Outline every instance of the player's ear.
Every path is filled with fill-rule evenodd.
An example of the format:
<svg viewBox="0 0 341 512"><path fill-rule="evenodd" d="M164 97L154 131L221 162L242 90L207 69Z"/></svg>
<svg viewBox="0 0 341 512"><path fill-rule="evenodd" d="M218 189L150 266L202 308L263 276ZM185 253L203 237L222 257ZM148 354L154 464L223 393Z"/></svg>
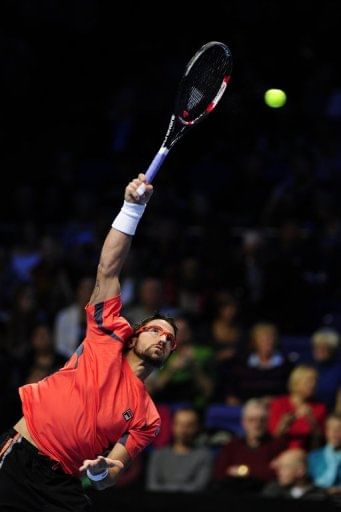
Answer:
<svg viewBox="0 0 341 512"><path fill-rule="evenodd" d="M129 349L133 348L136 344L138 337L137 335L133 335L127 342L126 348L127 347Z"/></svg>

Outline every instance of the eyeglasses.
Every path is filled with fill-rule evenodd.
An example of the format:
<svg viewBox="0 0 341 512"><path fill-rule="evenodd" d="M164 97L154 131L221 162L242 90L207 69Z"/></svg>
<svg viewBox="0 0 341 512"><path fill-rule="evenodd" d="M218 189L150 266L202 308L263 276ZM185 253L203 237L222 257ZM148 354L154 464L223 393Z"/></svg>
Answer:
<svg viewBox="0 0 341 512"><path fill-rule="evenodd" d="M166 340L167 342L170 346L172 350L174 350L176 346L176 339L174 335L168 331L164 330L161 326L155 325L147 325L149 326L144 326L140 328L136 331L136 334L139 334L143 332L147 332L155 336L159 337L163 335L166 335Z"/></svg>

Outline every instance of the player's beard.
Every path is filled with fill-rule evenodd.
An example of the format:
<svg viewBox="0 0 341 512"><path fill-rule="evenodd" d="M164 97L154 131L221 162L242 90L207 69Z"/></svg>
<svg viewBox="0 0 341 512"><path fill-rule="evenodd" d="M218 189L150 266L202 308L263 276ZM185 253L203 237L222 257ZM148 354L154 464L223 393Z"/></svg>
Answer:
<svg viewBox="0 0 341 512"><path fill-rule="evenodd" d="M151 353L151 348L148 349L144 351L139 350L138 343L133 347L133 349L134 353L143 361L150 366L155 369L158 369L162 367L166 360L166 359L163 352L158 356L153 356L149 353L149 349Z"/></svg>

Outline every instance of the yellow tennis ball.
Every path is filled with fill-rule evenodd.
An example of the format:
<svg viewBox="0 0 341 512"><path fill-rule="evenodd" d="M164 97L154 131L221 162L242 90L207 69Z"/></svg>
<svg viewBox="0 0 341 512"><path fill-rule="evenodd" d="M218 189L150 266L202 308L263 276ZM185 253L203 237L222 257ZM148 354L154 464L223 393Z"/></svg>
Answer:
<svg viewBox="0 0 341 512"><path fill-rule="evenodd" d="M279 108L285 105L287 99L286 94L283 90L279 89L270 89L265 92L264 97L265 102L269 107L274 108Z"/></svg>

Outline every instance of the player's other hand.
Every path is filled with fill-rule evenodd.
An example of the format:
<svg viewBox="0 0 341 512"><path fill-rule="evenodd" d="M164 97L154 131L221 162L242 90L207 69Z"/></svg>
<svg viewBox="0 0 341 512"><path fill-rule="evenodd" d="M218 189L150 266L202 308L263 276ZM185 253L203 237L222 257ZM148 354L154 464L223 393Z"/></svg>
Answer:
<svg viewBox="0 0 341 512"><path fill-rule="evenodd" d="M107 469L114 467L118 467L119 469L123 469L124 465L120 460L114 460L103 456L99 456L95 459L91 460L88 459L83 461L83 465L79 469L80 473L88 469L91 473L95 475L100 473Z"/></svg>
<svg viewBox="0 0 341 512"><path fill-rule="evenodd" d="M147 204L153 192L153 187L151 184L147 184L146 178L144 174L140 173L137 178L133 179L127 186L125 190L125 194L124 199L129 202L140 204ZM137 192L137 188L143 183L145 186L145 191L141 197Z"/></svg>

